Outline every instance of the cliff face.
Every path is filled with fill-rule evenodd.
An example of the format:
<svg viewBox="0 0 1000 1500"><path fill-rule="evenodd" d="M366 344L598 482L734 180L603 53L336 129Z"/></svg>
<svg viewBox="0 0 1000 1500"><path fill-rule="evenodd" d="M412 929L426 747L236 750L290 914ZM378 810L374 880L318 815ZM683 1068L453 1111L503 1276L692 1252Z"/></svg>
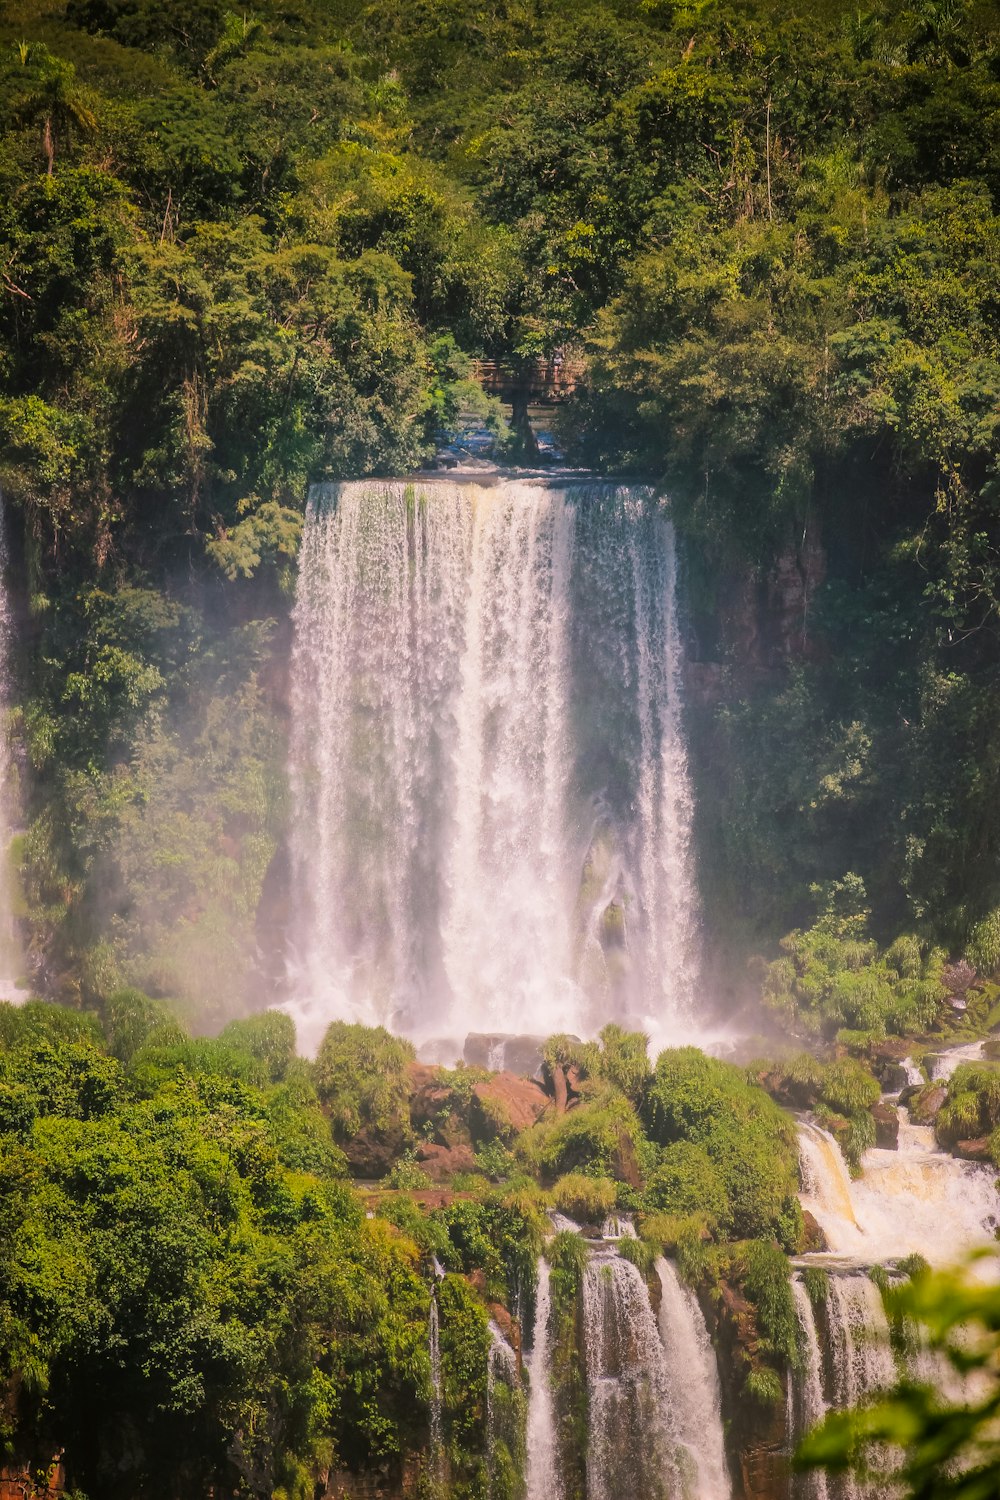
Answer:
<svg viewBox="0 0 1000 1500"><path fill-rule="evenodd" d="M737 1500L791 1500L791 1494L785 1414L786 1402L766 1407L748 1397L745 1390L746 1375L754 1368L759 1340L753 1309L737 1288L723 1281L715 1298L701 1296L702 1307L717 1355L730 1471Z"/></svg>

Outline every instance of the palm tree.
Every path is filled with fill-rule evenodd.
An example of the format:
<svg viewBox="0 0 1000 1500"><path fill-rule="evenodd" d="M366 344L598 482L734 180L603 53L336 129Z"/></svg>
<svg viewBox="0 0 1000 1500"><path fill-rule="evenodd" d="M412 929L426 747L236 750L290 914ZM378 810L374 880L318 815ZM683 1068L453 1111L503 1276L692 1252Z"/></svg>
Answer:
<svg viewBox="0 0 1000 1500"><path fill-rule="evenodd" d="M53 56L46 47L33 45L22 41L15 46L15 52L21 66L26 70L31 69L35 76L18 106L18 114L26 121L36 121L40 124L43 148L46 154L48 176L53 175L57 148L62 141L69 145L74 128L82 135L93 133L97 126L97 121L76 84L74 67Z"/></svg>

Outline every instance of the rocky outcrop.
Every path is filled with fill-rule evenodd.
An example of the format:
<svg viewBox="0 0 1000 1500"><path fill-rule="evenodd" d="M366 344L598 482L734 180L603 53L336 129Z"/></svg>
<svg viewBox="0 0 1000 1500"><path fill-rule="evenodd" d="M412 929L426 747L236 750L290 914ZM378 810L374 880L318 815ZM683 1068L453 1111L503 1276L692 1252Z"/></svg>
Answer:
<svg viewBox="0 0 1000 1500"><path fill-rule="evenodd" d="M540 1074L543 1060L542 1049L546 1038L542 1036L499 1033L470 1033L466 1038L462 1056L467 1065L494 1071L506 1071L528 1078L537 1078Z"/></svg>
<svg viewBox="0 0 1000 1500"><path fill-rule="evenodd" d="M471 1145L461 1144L450 1147L431 1141L420 1142L416 1150L416 1160L434 1183L446 1183L458 1172L470 1172L475 1170L475 1157Z"/></svg>
<svg viewBox="0 0 1000 1500"><path fill-rule="evenodd" d="M900 1100L909 1110L912 1123L919 1125L932 1125L947 1096L947 1084L943 1082L934 1082L915 1089L911 1093L905 1090Z"/></svg>
<svg viewBox="0 0 1000 1500"><path fill-rule="evenodd" d="M550 1100L544 1089L533 1080L505 1071L475 1085L470 1106L470 1124L474 1139L498 1139L509 1141L538 1121L550 1106Z"/></svg>
<svg viewBox="0 0 1000 1500"><path fill-rule="evenodd" d="M870 1108L875 1122L876 1136L876 1146L885 1149L898 1149L899 1114L894 1106L884 1101L880 1101Z"/></svg>
<svg viewBox="0 0 1000 1500"><path fill-rule="evenodd" d="M785 1426L785 1402L766 1408L746 1397L745 1382L758 1357L759 1336L752 1307L738 1289L723 1280L714 1298L701 1297L703 1312L718 1355L723 1414L727 1418L726 1435L730 1468L735 1480L734 1492L743 1500L790 1500L790 1483Z"/></svg>
<svg viewBox="0 0 1000 1500"><path fill-rule="evenodd" d="M986 1136L979 1138L959 1141L952 1146L951 1151L954 1156L967 1161L992 1165L993 1158L990 1146L990 1137Z"/></svg>

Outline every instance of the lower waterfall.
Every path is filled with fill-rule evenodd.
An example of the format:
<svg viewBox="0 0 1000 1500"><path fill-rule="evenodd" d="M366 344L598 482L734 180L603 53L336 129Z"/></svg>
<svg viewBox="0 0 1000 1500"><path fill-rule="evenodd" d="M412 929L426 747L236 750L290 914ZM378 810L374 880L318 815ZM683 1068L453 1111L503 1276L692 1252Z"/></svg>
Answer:
<svg viewBox="0 0 1000 1500"><path fill-rule="evenodd" d="M492 1500L496 1494L509 1494L512 1480L522 1472L524 1439L523 1431L520 1369L516 1353L495 1322L489 1324L490 1345L488 1357L486 1410L487 1428L486 1463L487 1467L487 1500Z"/></svg>
<svg viewBox="0 0 1000 1500"><path fill-rule="evenodd" d="M428 1341L431 1377L430 1406L430 1450L432 1473L439 1483L444 1482L445 1456L443 1432L443 1392L440 1338L440 1318L436 1286L431 1293L428 1333Z"/></svg>
<svg viewBox="0 0 1000 1500"><path fill-rule="evenodd" d="M661 1290L658 1324L664 1350L674 1429L685 1474L685 1500L719 1500L731 1493L721 1413L721 1397L716 1358L700 1307L693 1292L682 1285L671 1263L661 1256L655 1263Z"/></svg>
<svg viewBox="0 0 1000 1500"><path fill-rule="evenodd" d="M792 1291L802 1348L802 1368L798 1383L789 1373L789 1391L791 1398L789 1406L788 1437L793 1445L824 1418L828 1409L823 1383L823 1360L812 1302L805 1286L799 1276L792 1279ZM795 1500L829 1500L828 1475L821 1469L792 1477Z"/></svg>
<svg viewBox="0 0 1000 1500"><path fill-rule="evenodd" d="M689 1022L697 969L698 915L691 851L692 799L680 707L681 650L673 531L651 490L566 476L556 479L364 481L317 487L311 495L301 553L292 670L290 767L294 888L300 895L292 954L293 1010L302 1040L314 1044L332 1018L387 1025L419 1040L508 1031L590 1033L611 1018L666 1036Z"/></svg>
<svg viewBox="0 0 1000 1500"><path fill-rule="evenodd" d="M613 1251L594 1250L585 1271L583 1285L583 1322L588 1401L587 1500L669 1500L683 1494L670 1396L667 1363L645 1281L636 1266Z"/></svg>
<svg viewBox="0 0 1000 1500"><path fill-rule="evenodd" d="M530 1385L527 1424L526 1500L562 1500L562 1486L560 1481L551 1367L552 1350L550 1269L545 1257L540 1257L538 1265L533 1336L526 1362Z"/></svg>

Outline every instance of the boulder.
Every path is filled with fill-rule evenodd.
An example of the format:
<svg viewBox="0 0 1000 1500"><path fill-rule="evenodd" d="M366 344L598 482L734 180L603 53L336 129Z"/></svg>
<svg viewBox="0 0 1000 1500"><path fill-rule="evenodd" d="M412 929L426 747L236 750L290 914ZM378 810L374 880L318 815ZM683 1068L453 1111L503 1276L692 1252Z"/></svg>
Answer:
<svg viewBox="0 0 1000 1500"><path fill-rule="evenodd" d="M409 1131L402 1126L393 1124L386 1128L370 1126L363 1127L353 1135L342 1139L338 1137L338 1143L346 1155L352 1176L364 1179L379 1179L386 1176L400 1156L404 1154L411 1142Z"/></svg>
<svg viewBox="0 0 1000 1500"><path fill-rule="evenodd" d="M473 1151L470 1144L459 1144L452 1147L432 1141L424 1141L417 1147L416 1154L417 1161L434 1183L447 1183L457 1172L470 1172L475 1170L475 1161Z"/></svg>
<svg viewBox="0 0 1000 1500"><path fill-rule="evenodd" d="M505 1070L476 1085L473 1091L470 1118L474 1136L481 1139L497 1139L510 1140L537 1122L551 1103L542 1086L531 1080Z"/></svg>
<svg viewBox="0 0 1000 1500"><path fill-rule="evenodd" d="M947 1085L944 1081L930 1083L914 1091L907 1101L912 1123L920 1125L928 1125L933 1123L947 1096Z"/></svg>
<svg viewBox="0 0 1000 1500"><path fill-rule="evenodd" d="M990 1137L982 1137L981 1138L959 1141L951 1149L954 1156L967 1161L992 1165L993 1159L990 1149Z"/></svg>
<svg viewBox="0 0 1000 1500"><path fill-rule="evenodd" d="M410 1064L408 1070L410 1123L414 1132L444 1147L453 1148L472 1144L467 1121L459 1111L455 1091L442 1079L438 1069L414 1062Z"/></svg>
<svg viewBox="0 0 1000 1500"><path fill-rule="evenodd" d="M505 1071L527 1078L540 1077L542 1065L542 1050L546 1037L528 1034L486 1033L470 1033L465 1040L463 1056L467 1065L494 1071Z"/></svg>
<svg viewBox="0 0 1000 1500"><path fill-rule="evenodd" d="M800 1254L806 1254L827 1251L828 1245L824 1232L812 1213L808 1210L803 1210L803 1232L796 1251Z"/></svg>
<svg viewBox="0 0 1000 1500"><path fill-rule="evenodd" d="M877 1146L884 1149L898 1149L899 1120L898 1109L885 1101L879 1101L870 1109L875 1122Z"/></svg>

